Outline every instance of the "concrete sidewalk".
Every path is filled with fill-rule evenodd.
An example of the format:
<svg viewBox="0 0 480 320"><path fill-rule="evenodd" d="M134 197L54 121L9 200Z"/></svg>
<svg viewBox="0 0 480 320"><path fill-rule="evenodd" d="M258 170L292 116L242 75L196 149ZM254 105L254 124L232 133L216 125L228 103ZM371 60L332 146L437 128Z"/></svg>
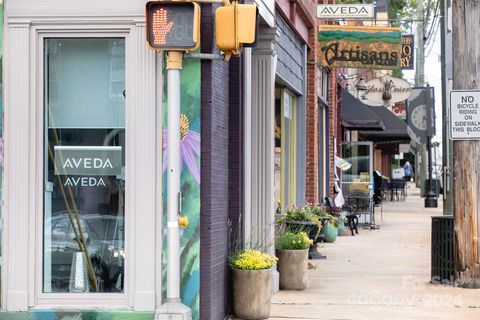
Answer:
<svg viewBox="0 0 480 320"><path fill-rule="evenodd" d="M309 271L309 285L305 291L282 291L273 297L271 319L366 319L370 320L411 319L480 319L480 290L464 289L430 284L430 255L431 215L441 215L441 201L438 209L423 209L423 200L418 196L418 192L411 192L405 202L386 202L383 207L383 222L378 209L377 223L382 227L378 230L359 229L359 234L355 236L341 236L332 244L321 244L320 252L327 255L327 259L311 261L318 267Z"/></svg>

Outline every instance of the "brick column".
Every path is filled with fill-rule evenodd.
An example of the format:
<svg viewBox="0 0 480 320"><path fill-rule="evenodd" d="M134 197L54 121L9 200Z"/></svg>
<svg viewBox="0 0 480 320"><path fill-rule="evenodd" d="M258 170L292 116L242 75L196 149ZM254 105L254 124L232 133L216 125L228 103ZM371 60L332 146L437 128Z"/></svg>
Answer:
<svg viewBox="0 0 480 320"><path fill-rule="evenodd" d="M309 202L315 203L319 202L319 176L318 172L319 156L319 152L318 148L319 144L319 116L318 103L317 80L318 75L317 60L318 45L317 34L318 27L316 23L314 28L310 29L309 34L309 41L311 48L308 53L307 60L307 71L306 94L307 98L306 107L306 201Z"/></svg>

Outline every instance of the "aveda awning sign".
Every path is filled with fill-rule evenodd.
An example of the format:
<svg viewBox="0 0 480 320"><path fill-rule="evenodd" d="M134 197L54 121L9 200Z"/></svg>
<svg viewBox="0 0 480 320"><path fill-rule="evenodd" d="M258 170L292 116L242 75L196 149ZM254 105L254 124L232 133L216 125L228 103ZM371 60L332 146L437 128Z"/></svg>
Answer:
<svg viewBox="0 0 480 320"><path fill-rule="evenodd" d="M317 7L317 17L321 19L357 19L374 18L374 4L319 4Z"/></svg>
<svg viewBox="0 0 480 320"><path fill-rule="evenodd" d="M402 45L401 28L385 27L369 27L349 26L327 25L320 25L318 33L318 40L320 45L319 56L319 62L324 67L357 68L380 69L384 70L389 69L398 69L400 66Z"/></svg>

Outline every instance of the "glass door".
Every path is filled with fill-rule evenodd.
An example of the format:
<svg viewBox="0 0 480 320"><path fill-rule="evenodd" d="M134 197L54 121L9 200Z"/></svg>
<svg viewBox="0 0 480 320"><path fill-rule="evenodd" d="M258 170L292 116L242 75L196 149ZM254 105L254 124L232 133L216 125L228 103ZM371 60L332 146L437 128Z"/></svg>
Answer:
<svg viewBox="0 0 480 320"><path fill-rule="evenodd" d="M373 142L342 142L342 158L351 164L351 166L348 170L341 172L342 193L347 197L370 197L373 189Z"/></svg>
<svg viewBox="0 0 480 320"><path fill-rule="evenodd" d="M124 292L125 226L125 38L47 38L44 44L45 129L44 142L45 180L43 234L43 293Z"/></svg>

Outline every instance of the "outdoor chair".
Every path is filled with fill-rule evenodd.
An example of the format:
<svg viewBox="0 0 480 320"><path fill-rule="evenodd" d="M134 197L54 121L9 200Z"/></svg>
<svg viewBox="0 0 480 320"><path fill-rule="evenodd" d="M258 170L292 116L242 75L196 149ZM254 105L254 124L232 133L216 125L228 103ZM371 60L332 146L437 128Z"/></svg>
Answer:
<svg viewBox="0 0 480 320"><path fill-rule="evenodd" d="M390 193L390 198L392 202L395 198L396 200L397 201L404 201L406 198L406 183L404 180L393 179L390 183L389 189Z"/></svg>
<svg viewBox="0 0 480 320"><path fill-rule="evenodd" d="M347 203L345 204L341 207L336 207L333 198L329 197L325 197L325 207L328 213L329 213L335 216L339 216L341 212L345 212L346 214L345 215L347 219L347 224L350 230L352 236L354 236L356 232L358 235L358 217L355 213L354 215L355 208L351 205Z"/></svg>
<svg viewBox="0 0 480 320"><path fill-rule="evenodd" d="M365 216L364 227L370 228L373 224L374 204L373 197L362 195L349 194L346 198L346 202L353 208L352 214L356 215L358 217ZM368 215L368 221L366 220Z"/></svg>

